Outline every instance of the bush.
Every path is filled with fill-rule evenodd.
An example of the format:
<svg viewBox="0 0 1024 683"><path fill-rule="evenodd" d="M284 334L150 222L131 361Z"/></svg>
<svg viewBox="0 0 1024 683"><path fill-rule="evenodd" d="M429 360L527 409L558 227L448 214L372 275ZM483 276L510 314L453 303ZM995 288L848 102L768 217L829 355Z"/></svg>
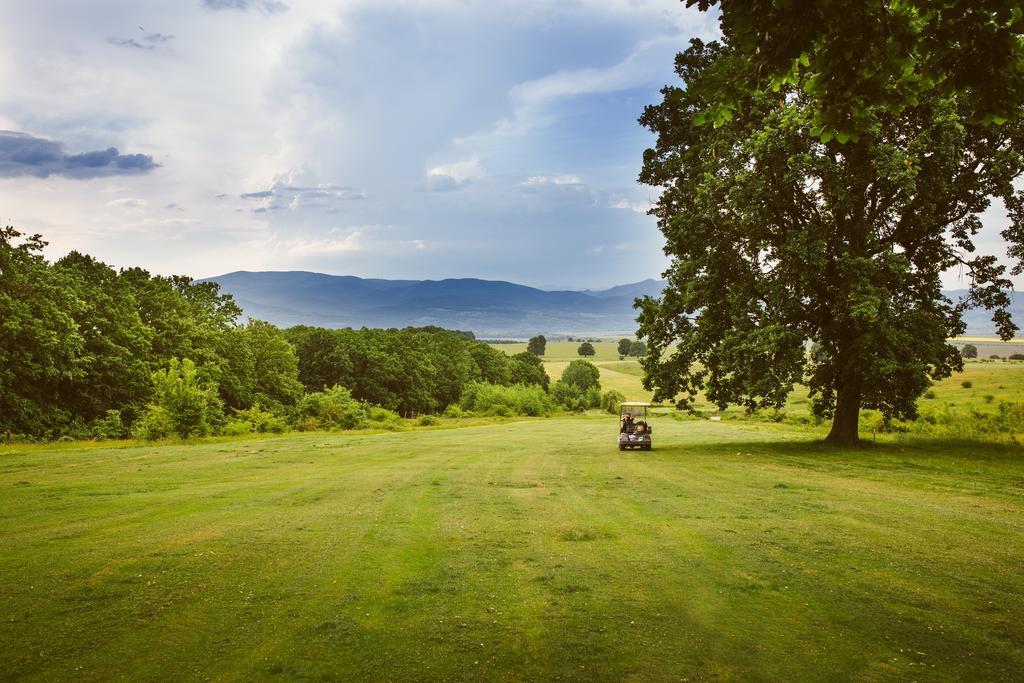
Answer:
<svg viewBox="0 0 1024 683"><path fill-rule="evenodd" d="M936 398L936 394L934 390L929 390L924 393L924 398L927 399L934 399Z"/></svg>
<svg viewBox="0 0 1024 683"><path fill-rule="evenodd" d="M238 419L234 419L227 422L222 430L224 435L231 436L237 436L252 433L256 431L254 426L250 421Z"/></svg>
<svg viewBox="0 0 1024 683"><path fill-rule="evenodd" d="M440 422L439 418L433 415L423 415L419 417L417 423L421 426L433 426L439 424Z"/></svg>
<svg viewBox="0 0 1024 683"><path fill-rule="evenodd" d="M364 404L367 414L368 422L370 427L389 429L395 429L399 426L400 420L399 414L395 412L382 407L369 404Z"/></svg>
<svg viewBox="0 0 1024 683"><path fill-rule="evenodd" d="M601 402L601 395L598 387L591 387L587 389L582 389L576 385L567 383L563 380L560 380L553 385L552 392L552 397L557 404L571 411L580 412L592 408L600 407Z"/></svg>
<svg viewBox="0 0 1024 683"><path fill-rule="evenodd" d="M503 386L479 382L472 382L464 389L459 406L461 410L487 415L508 416L512 415L543 416L550 415L554 408L551 399L540 386L532 385L521 385Z"/></svg>
<svg viewBox="0 0 1024 683"><path fill-rule="evenodd" d="M106 411L105 417L98 418L93 422L90 430L94 438L98 440L121 439L128 435L128 431L123 421L120 410L111 409Z"/></svg>
<svg viewBox="0 0 1024 683"><path fill-rule="evenodd" d="M625 397L622 393L615 390L610 390L601 395L600 407L607 412L613 414L618 414L621 402L625 401Z"/></svg>
<svg viewBox="0 0 1024 683"><path fill-rule="evenodd" d="M995 396L991 394L987 394L983 396L983 399L985 403L991 403L995 400Z"/></svg>
<svg viewBox="0 0 1024 683"><path fill-rule="evenodd" d="M298 404L299 423L303 429L340 429L349 430L367 426L369 416L367 406L354 398L348 389L337 385L324 391L306 394Z"/></svg>
<svg viewBox="0 0 1024 683"><path fill-rule="evenodd" d="M139 433L146 434L140 438L156 439L174 435L183 438L209 435L223 422L223 405L218 397L216 385L201 382L195 364L189 359L179 360L172 357L167 370L158 370L152 374L155 400L143 418Z"/></svg>
<svg viewBox="0 0 1024 683"><path fill-rule="evenodd" d="M600 390L600 372L598 368L590 362L582 360L574 360L566 367L561 376L560 381L570 385L574 386L583 391L593 388Z"/></svg>
<svg viewBox="0 0 1024 683"><path fill-rule="evenodd" d="M174 424L167 410L158 405L151 405L143 415L136 421L133 431L133 436L138 439L151 441L170 437L174 431Z"/></svg>
<svg viewBox="0 0 1024 683"><path fill-rule="evenodd" d="M993 354L988 357L993 360L997 360L1001 358L1002 357L997 354Z"/></svg>
<svg viewBox="0 0 1024 683"><path fill-rule="evenodd" d="M466 414L458 404L451 404L446 408L444 412L444 416L450 418L461 418L466 416Z"/></svg>
<svg viewBox="0 0 1024 683"><path fill-rule="evenodd" d="M972 381L968 380L965 380L961 382L961 386L966 389L970 389L973 385Z"/></svg>
<svg viewBox="0 0 1024 683"><path fill-rule="evenodd" d="M592 343L588 342L584 342L577 348L578 355L583 356L592 356L596 354L596 351Z"/></svg>
<svg viewBox="0 0 1024 683"><path fill-rule="evenodd" d="M250 426L252 431L258 433L282 433L288 430L288 424L281 418L276 416L270 412L262 410L258 403L245 410L240 410L236 412L236 421L247 422Z"/></svg>

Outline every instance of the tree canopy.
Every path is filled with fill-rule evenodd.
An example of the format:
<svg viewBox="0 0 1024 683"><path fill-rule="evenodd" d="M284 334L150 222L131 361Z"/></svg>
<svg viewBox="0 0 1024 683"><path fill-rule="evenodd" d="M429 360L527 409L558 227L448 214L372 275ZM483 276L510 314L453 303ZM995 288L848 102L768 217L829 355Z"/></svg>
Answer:
<svg viewBox="0 0 1024 683"><path fill-rule="evenodd" d="M537 335L529 339L527 348L528 352L537 356L544 356L546 349L546 337L543 335Z"/></svg>
<svg viewBox="0 0 1024 683"><path fill-rule="evenodd" d="M979 119L971 90L925 90L902 108L868 107L858 137L821 137L815 75L802 69L777 88L723 93L723 84L758 67L747 49L696 40L675 62L684 87L666 86L661 103L647 108L639 121L658 136L656 146L646 151L640 181L664 189L653 210L672 258L664 297L641 301L640 332L648 341L645 384L658 400L678 398L684 408L706 386L708 399L722 407L736 403L751 409L782 405L796 382L809 385L816 414L834 418L830 441L855 442L860 406L876 408L887 417L910 418L916 413L915 400L931 382L961 368L961 356L946 340L963 332L962 312L973 305L991 309L1000 337L1009 338L1016 329L1007 313L1009 281L994 255L976 255L973 239L982 225L978 216L998 196L1010 210L1010 225L1004 232L1012 256L1024 255L1024 198L1012 185L1024 169L1024 131L1019 118L1001 122ZM941 273L957 266L971 281L967 299L953 303L941 294ZM730 100L736 113L707 125L706 112ZM822 349L811 358L805 351L809 340Z"/></svg>
<svg viewBox="0 0 1024 683"><path fill-rule="evenodd" d="M719 72L694 85L705 92L705 108L701 110L707 121L719 123L746 109L745 97L752 91L770 92L797 85L806 96L811 129L824 143L837 136L841 141L872 131L878 111L897 117L932 95L961 99L961 115L971 123L999 123L1017 118L1024 103L1024 12L1018 0L871 0L853 4L839 0L686 0L686 4L707 10L716 5L720 8L722 32L739 58L730 74Z"/></svg>

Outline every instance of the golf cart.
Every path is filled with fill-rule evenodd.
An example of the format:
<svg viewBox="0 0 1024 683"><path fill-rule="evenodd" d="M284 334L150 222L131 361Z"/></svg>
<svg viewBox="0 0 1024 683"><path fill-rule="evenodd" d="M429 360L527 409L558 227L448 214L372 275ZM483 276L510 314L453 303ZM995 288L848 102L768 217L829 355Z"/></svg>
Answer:
<svg viewBox="0 0 1024 683"><path fill-rule="evenodd" d="M638 448L642 450L652 450L651 428L648 423L647 409L650 404L643 402L625 402L620 405L618 445L620 451Z"/></svg>

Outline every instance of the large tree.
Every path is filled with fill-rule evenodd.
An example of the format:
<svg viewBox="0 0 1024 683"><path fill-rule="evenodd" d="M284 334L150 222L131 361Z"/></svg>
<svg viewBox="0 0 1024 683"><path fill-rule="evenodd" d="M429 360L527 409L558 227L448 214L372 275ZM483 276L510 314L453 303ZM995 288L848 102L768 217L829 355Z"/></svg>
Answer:
<svg viewBox="0 0 1024 683"><path fill-rule="evenodd" d="M730 116L707 117L720 103L721 83L742 83L752 57L728 44L695 42L677 58L676 69L686 87L665 87L663 103L646 108L640 122L657 135L656 147L646 151L640 180L664 190L653 210L673 259L664 296L641 302L640 334L649 340L645 382L657 400L677 398L684 408L703 387L716 405L741 404L749 409L782 405L796 382L809 384L816 414L834 419L828 441L844 444L856 442L860 407L876 408L890 418L914 417L916 399L932 381L962 367L962 358L946 339L963 332L962 312L971 305L990 308L1000 336L1008 339L1016 329L1007 312L1009 283L995 257L974 254L973 238L981 227L978 215L998 196L1010 208L1011 226L1003 233L1019 256L1024 228L1024 198L1012 186L1023 170L1024 131L1018 118L1000 122L980 119L968 92L924 91L900 109L866 106L857 139L821 136L813 73L799 69L776 89L733 89ZM967 299L953 303L941 293L941 273L959 267L971 282ZM808 340L821 346L819 354L806 354Z"/></svg>
<svg viewBox="0 0 1024 683"><path fill-rule="evenodd" d="M727 77L711 77L699 85L711 98L710 116L724 119L741 109L743 93L751 89L765 90L801 81L802 90L810 97L813 127L819 137L856 137L871 129L878 108L896 116L916 104L922 95L959 96L963 114L972 121L997 122L1017 117L1024 92L1024 10L1018 0L864 0L854 3L843 0L683 0L704 10L719 7L722 31L744 61Z"/></svg>

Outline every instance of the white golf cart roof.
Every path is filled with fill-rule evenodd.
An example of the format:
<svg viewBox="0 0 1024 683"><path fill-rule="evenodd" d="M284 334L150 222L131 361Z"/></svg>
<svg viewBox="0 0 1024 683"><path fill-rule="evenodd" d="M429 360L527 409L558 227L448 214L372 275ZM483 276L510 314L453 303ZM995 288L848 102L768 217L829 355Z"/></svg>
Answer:
<svg viewBox="0 0 1024 683"><path fill-rule="evenodd" d="M624 402L619 405L624 406L646 407L650 407L650 403L646 402Z"/></svg>

